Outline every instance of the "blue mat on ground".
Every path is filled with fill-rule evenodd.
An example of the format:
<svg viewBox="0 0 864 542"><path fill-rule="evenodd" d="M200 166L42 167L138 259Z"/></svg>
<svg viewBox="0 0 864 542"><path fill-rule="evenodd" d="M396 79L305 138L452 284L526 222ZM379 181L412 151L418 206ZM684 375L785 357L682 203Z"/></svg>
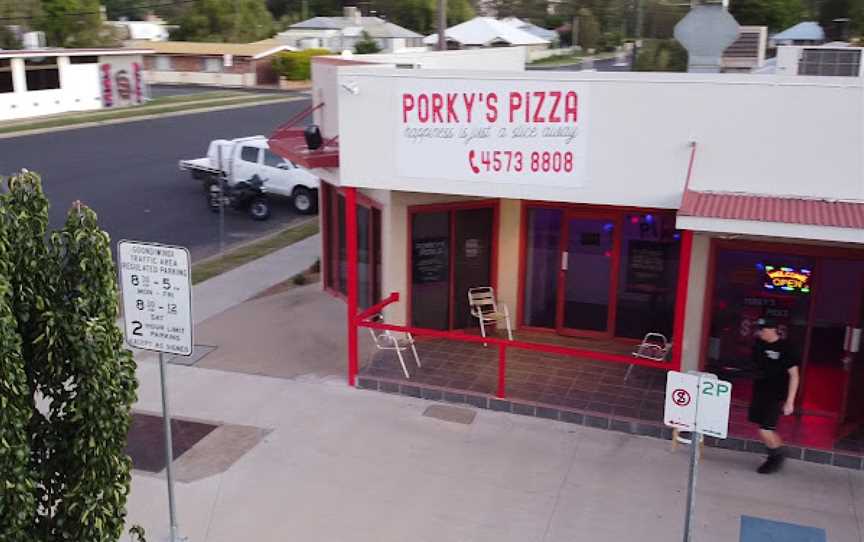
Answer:
<svg viewBox="0 0 864 542"><path fill-rule="evenodd" d="M824 529L769 520L745 515L741 517L740 542L826 542L826 534Z"/></svg>

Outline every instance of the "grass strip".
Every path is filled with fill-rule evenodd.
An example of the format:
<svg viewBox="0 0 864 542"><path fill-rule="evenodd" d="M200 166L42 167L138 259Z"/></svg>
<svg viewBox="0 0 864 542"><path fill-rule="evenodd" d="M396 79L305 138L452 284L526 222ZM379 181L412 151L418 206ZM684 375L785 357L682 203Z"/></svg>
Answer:
<svg viewBox="0 0 864 542"><path fill-rule="evenodd" d="M263 239L249 243L220 255L209 258L193 264L192 275L193 284L199 283L226 272L319 233L319 224L317 218L295 225L291 226Z"/></svg>
<svg viewBox="0 0 864 542"><path fill-rule="evenodd" d="M50 119L31 123L0 126L0 134L6 133L69 126L94 122L138 117L156 114L172 113L182 111L189 111L239 103L248 104L265 102L286 99L283 95L275 94L271 95L246 95L203 101L138 106L110 112Z"/></svg>

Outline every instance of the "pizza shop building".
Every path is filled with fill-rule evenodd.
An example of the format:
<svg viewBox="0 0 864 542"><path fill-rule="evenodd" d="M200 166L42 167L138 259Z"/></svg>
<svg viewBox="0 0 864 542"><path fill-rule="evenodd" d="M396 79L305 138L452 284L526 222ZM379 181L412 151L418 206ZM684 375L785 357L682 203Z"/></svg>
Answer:
<svg viewBox="0 0 864 542"><path fill-rule="evenodd" d="M314 59L315 123L322 130L322 143L311 150L301 130L288 126L272 134L272 149L315 170L326 181L320 193L324 287L348 303L349 381L360 386L660 436L666 370L708 370L734 382L735 398L728 446L748 450L756 434L745 419L749 388L746 376L756 318L773 316L800 357L803 379L796 414L783 420L780 430L794 445L827 451L819 459L860 468L864 442L864 358L860 346L864 315L864 164L861 152L864 97L860 79L706 74L525 72L507 58L520 52L491 50L367 57L362 64L341 58ZM412 351L377 350L370 359L358 359L357 336L370 332L402 338L409 331L416 340L417 362ZM487 338L482 338L468 290L492 287L500 319ZM478 71L487 67L513 64L512 70ZM509 313L512 340L507 332L504 305Z"/></svg>

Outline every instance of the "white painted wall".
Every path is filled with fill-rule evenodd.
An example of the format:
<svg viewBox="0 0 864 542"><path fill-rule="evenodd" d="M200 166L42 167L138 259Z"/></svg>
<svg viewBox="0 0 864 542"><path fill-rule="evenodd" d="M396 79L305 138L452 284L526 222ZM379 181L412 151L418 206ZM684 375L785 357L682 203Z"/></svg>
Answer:
<svg viewBox="0 0 864 542"><path fill-rule="evenodd" d="M70 64L68 56L57 56L61 88L48 90L26 91L25 65L22 58L12 58L14 92L0 94L0 121L26 118L75 111L95 110L103 107L99 67L104 61L112 65L112 74L115 70L115 66L120 68L130 66L132 62L142 63L141 55L112 55L100 56L98 64Z"/></svg>
<svg viewBox="0 0 864 542"><path fill-rule="evenodd" d="M525 59L523 50L519 48L501 48L469 51L409 51L393 54L356 55L349 57L316 57L312 59L313 104L325 103L324 107L317 110L314 115L314 122L320 127L325 138L332 138L339 134L339 100L347 92L339 87L337 80L339 70L352 66L364 66L368 69L380 69L391 68L396 65L411 65L423 68L432 68L448 66L452 69L477 71L492 65L508 71L524 71ZM339 184L339 179L334 179L334 184Z"/></svg>
<svg viewBox="0 0 864 542"><path fill-rule="evenodd" d="M527 73L406 70L384 68L342 67L336 84L325 90L329 108L338 99L341 183L362 187L494 197L650 207L677 208L680 203L690 154L690 140L699 142L690 188L699 190L740 191L776 195L864 200L864 179L862 175L862 89L860 80L848 78L652 73L633 74L540 72ZM411 78L432 90L447 89L452 81L517 85L526 82L577 82L590 88L579 107L591 117L582 129L588 137L587 180L582 187L551 186L494 182L484 178L444 180L431 168L423 178L400 178L393 153L402 121L397 91L401 78ZM340 85L354 86L358 94L347 93ZM335 134L331 117L327 128Z"/></svg>

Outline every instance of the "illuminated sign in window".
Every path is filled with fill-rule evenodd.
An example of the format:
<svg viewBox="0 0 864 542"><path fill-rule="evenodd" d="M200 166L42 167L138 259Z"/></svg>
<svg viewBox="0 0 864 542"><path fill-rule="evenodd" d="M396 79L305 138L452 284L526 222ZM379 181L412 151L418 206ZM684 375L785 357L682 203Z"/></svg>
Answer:
<svg viewBox="0 0 864 542"><path fill-rule="evenodd" d="M780 267L768 265L764 265L765 280L764 285L765 289L774 291L789 292L810 293L811 271L803 268L798 269L789 267Z"/></svg>

